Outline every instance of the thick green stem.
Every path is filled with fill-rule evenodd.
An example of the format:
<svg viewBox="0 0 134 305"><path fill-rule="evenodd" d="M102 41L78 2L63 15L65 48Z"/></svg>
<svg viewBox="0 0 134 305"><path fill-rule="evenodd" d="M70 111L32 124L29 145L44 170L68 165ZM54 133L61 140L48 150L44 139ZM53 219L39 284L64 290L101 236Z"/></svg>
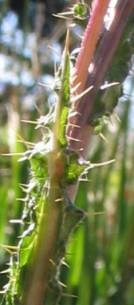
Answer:
<svg viewBox="0 0 134 305"><path fill-rule="evenodd" d="M61 297L61 287L59 281L59 275L62 259L64 257L65 253L66 244L72 231L83 217L85 213L81 210L76 208L68 199L66 192L67 182L65 181L66 169L66 153L64 147L62 147L59 136L61 126L60 122L62 114L62 111L66 105L70 90L69 84L69 77L68 46L68 41L69 37L67 34L67 38L61 68L61 75L59 76L61 83L61 87L57 101L55 119L53 130L52 143L52 147L47 156L48 180L47 179L48 189L46 197L41 221L37 233L37 241L34 250L33 257L27 280L23 298L23 305L35 305L52 304L50 305L58 304Z"/></svg>

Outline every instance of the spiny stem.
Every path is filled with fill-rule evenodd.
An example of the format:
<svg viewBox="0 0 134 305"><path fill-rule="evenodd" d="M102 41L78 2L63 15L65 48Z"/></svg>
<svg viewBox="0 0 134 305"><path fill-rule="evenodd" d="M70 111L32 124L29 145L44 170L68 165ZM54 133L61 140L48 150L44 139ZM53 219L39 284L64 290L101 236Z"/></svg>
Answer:
<svg viewBox="0 0 134 305"><path fill-rule="evenodd" d="M102 29L105 14L109 4L110 0L94 0L92 6L93 6L90 18L86 29L83 38L79 54L76 61L74 78L73 82L72 87L76 87L76 84L80 83L80 85L77 90L77 94L79 94L83 91L87 77L88 73L88 68L92 60L96 46L98 39Z"/></svg>
<svg viewBox="0 0 134 305"><path fill-rule="evenodd" d="M51 259L54 252L54 251L57 239L59 216L60 212L58 207L54 202L50 202L50 204L52 203L53 205L49 211L48 219L46 220L44 217L44 222L46 222L43 229L43 223L42 225L41 232L39 232L40 236L40 238L38 244L38 251L36 252L34 261L30 275L28 284L26 292L24 296L23 303L23 305L42 305L43 303L43 299L45 298L45 294L48 284L48 273L51 266L50 257Z"/></svg>
<svg viewBox="0 0 134 305"><path fill-rule="evenodd" d="M47 211L43 214L40 226L38 231L38 235L36 249L33 255L33 259L31 269L29 273L29 277L27 283L26 292L24 292L23 301L23 305L43 305L48 289L48 281L50 270L52 269L52 265L51 261L56 250L57 241L59 237L60 230L62 219L62 214L64 203L64 198L62 198L61 182L64 177L64 164L58 139L60 124L59 125L61 112L63 105L63 87L64 75L66 67L66 55L68 51L69 37L67 33L67 36L64 53L63 54L63 60L61 70L61 83L62 81L60 92L58 98L57 105L56 109L55 122L53 130L52 149L49 154L48 159L49 186L48 195L46 201L47 206L46 207Z"/></svg>
<svg viewBox="0 0 134 305"><path fill-rule="evenodd" d="M82 140L81 146L83 149L85 151L89 142L90 136L89 134L88 119L92 111L95 97L98 90L104 79L106 73L111 63L114 54L117 48L121 38L121 36L126 25L127 21L129 17L133 11L134 7L134 1L128 0L125 1L119 0L115 10L115 15L113 21L109 30L104 35L97 53L98 54L94 62L94 69L93 73L89 74L86 83L86 89L93 84L93 88L91 92L83 98L81 102L77 103L74 107L73 111L77 113L82 113L82 117L76 116L69 119L67 131L67 135L73 138L78 138ZM73 141L69 141L69 146L71 150L79 150L79 145ZM80 126L82 128L79 130L76 128L69 126L69 123ZM81 74L81 71L78 72Z"/></svg>
<svg viewBox="0 0 134 305"><path fill-rule="evenodd" d="M133 11L134 7L134 2L130 0L129 0L122 2L122 0L119 0L115 11L115 16L110 28L105 34L102 40L99 48L97 54L94 65L94 71L92 77L92 82L96 90L97 89L98 89L104 79L106 73L108 69L114 54L117 48L121 38L121 36L125 27L127 22L130 15ZM89 76L86 85L87 87L91 83L90 76L89 74Z"/></svg>
<svg viewBox="0 0 134 305"><path fill-rule="evenodd" d="M80 95L83 91L85 87L86 82L88 75L88 70L89 66L92 61L93 57L96 47L102 28L104 20L104 17L108 7L110 0L94 0L92 6L92 12L87 27L85 31L80 49L80 51L77 58L72 82L72 89L76 87L75 94L73 95ZM83 139L80 148L80 144L74 142L76 141L70 140L77 138L74 133L79 133L78 129L70 125L72 124L80 126L79 125L79 124L75 124L74 120L80 121L80 118L77 117L70 119L67 128L68 144L70 149L79 151L79 149L83 148ZM80 101L78 101L77 104L77 108L80 107ZM76 112L81 113L85 115L85 111L83 112L79 112L76 108ZM80 142L83 137L83 135L82 135L80 140ZM74 108L76 107L74 104Z"/></svg>

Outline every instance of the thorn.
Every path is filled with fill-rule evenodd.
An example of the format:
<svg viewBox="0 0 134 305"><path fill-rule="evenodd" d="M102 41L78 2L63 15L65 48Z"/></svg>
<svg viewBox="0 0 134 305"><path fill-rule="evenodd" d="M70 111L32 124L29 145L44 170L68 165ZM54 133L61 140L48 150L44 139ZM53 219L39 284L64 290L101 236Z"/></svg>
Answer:
<svg viewBox="0 0 134 305"><path fill-rule="evenodd" d="M76 295L64 293L62 293L63 296L73 298L78 298L78 296Z"/></svg>
<svg viewBox="0 0 134 305"><path fill-rule="evenodd" d="M8 221L10 222L8 223L15 224L23 224L23 221L20 219L12 219Z"/></svg>
<svg viewBox="0 0 134 305"><path fill-rule="evenodd" d="M38 82L38 85L48 88L50 88L52 91L52 86L48 84L42 82Z"/></svg>
<svg viewBox="0 0 134 305"><path fill-rule="evenodd" d="M18 135L18 140L17 141L22 143L35 146L35 143L29 142L30 141L25 141L25 139L20 135Z"/></svg>
<svg viewBox="0 0 134 305"><path fill-rule="evenodd" d="M76 70L74 66L72 73L72 84L76 82L78 77L76 73ZM78 84L81 85L81 82ZM70 90L73 90L73 86L72 89Z"/></svg>
<svg viewBox="0 0 134 305"><path fill-rule="evenodd" d="M16 198L16 202L17 201L25 202L27 200L24 198Z"/></svg>
<svg viewBox="0 0 134 305"><path fill-rule="evenodd" d="M5 274L10 272L10 268L7 269L2 271L0 271L0 274Z"/></svg>
<svg viewBox="0 0 134 305"><path fill-rule="evenodd" d="M37 122L36 121L26 120L22 119L24 120L21 120L21 122L32 124L37 125Z"/></svg>
<svg viewBox="0 0 134 305"><path fill-rule="evenodd" d="M42 113L39 108L37 104L36 103L34 104L36 111L37 109L37 111L40 117L42 114Z"/></svg>
<svg viewBox="0 0 134 305"><path fill-rule="evenodd" d="M75 103L76 102L79 100L89 92L93 89L93 86L91 86L85 90L81 93L79 94L75 97L71 98L71 102Z"/></svg>
<svg viewBox="0 0 134 305"><path fill-rule="evenodd" d="M21 183L19 185L23 187L28 187L30 185Z"/></svg>
<svg viewBox="0 0 134 305"><path fill-rule="evenodd" d="M21 190L26 193L28 192L28 188L26 188L20 185ZM22 199L19 200L22 201Z"/></svg>
<svg viewBox="0 0 134 305"><path fill-rule="evenodd" d="M106 162L96 163L91 163L91 165L89 166L89 170L91 168L103 166L108 165L115 162L117 160L115 159L111 159L113 160L104 161Z"/></svg>
<svg viewBox="0 0 134 305"><path fill-rule="evenodd" d="M68 16L69 15L73 16L73 12L71 8L69 9L71 10L64 12L62 12L55 15L65 16Z"/></svg>
<svg viewBox="0 0 134 305"><path fill-rule="evenodd" d="M18 246L13 246L0 244L0 248L1 247L9 253L12 253L17 251L18 250Z"/></svg>
<svg viewBox="0 0 134 305"><path fill-rule="evenodd" d="M63 202L64 198L58 198L54 201L57 203Z"/></svg>
<svg viewBox="0 0 134 305"><path fill-rule="evenodd" d="M59 285L65 288L67 288L67 284L66 286L63 282L59 281L58 280Z"/></svg>
<svg viewBox="0 0 134 305"><path fill-rule="evenodd" d="M98 212L88 212L90 213L86 212L85 211L85 215L88 216L92 216L97 215L95 216L99 215L97 216L101 215L105 215L106 213L106 211L102 211Z"/></svg>
<svg viewBox="0 0 134 305"><path fill-rule="evenodd" d="M81 140L68 136L67 135L67 139L77 142L83 142Z"/></svg>
<svg viewBox="0 0 134 305"><path fill-rule="evenodd" d="M67 17L72 17L72 12L64 12L66 13L52 14L54 17L66 20L69 18Z"/></svg>
<svg viewBox="0 0 134 305"><path fill-rule="evenodd" d="M5 294L7 292L6 289L4 290L0 290L0 294Z"/></svg>
<svg viewBox="0 0 134 305"><path fill-rule="evenodd" d="M55 268L56 266L55 262L51 259L49 259L49 261Z"/></svg>
<svg viewBox="0 0 134 305"><path fill-rule="evenodd" d="M118 82L111 82L113 83L108 83L101 86L100 89L103 90L104 90L111 87L118 85L120 85L120 83Z"/></svg>
<svg viewBox="0 0 134 305"><path fill-rule="evenodd" d="M71 123L68 123L67 126L71 126L77 128L81 128L81 126Z"/></svg>
<svg viewBox="0 0 134 305"><path fill-rule="evenodd" d="M57 18L67 20L67 17L61 16L58 14L53 14L51 15Z"/></svg>
<svg viewBox="0 0 134 305"><path fill-rule="evenodd" d="M35 143L32 143L28 141L26 141L22 139L21 141L21 139L16 141L19 143L22 143L26 145L27 148L32 147L36 146L35 145Z"/></svg>
<svg viewBox="0 0 134 305"><path fill-rule="evenodd" d="M69 114L69 118L73 117L77 115L81 116L83 114L79 113L81 112L75 111Z"/></svg>
<svg viewBox="0 0 134 305"><path fill-rule="evenodd" d="M76 86L71 88L71 92L73 95L75 91L79 88L81 83L78 83Z"/></svg>
<svg viewBox="0 0 134 305"><path fill-rule="evenodd" d="M0 156L8 156L6 157L11 156L21 156L25 153L23 152L19 153L8 153L0 154Z"/></svg>
<svg viewBox="0 0 134 305"><path fill-rule="evenodd" d="M101 133L99 133L100 138L103 140L104 140L104 142L108 144L108 141L105 136Z"/></svg>
<svg viewBox="0 0 134 305"><path fill-rule="evenodd" d="M64 259L62 259L62 265L65 266L70 269L70 266L66 263Z"/></svg>

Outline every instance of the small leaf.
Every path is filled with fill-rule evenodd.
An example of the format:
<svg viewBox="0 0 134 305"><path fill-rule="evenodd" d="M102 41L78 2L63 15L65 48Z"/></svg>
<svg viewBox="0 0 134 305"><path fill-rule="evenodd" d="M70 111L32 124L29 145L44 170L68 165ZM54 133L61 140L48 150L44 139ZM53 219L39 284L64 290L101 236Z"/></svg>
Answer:
<svg viewBox="0 0 134 305"><path fill-rule="evenodd" d="M35 241L35 232L33 232L33 233L29 235L24 238L23 239L21 243L19 254L19 268L20 268L27 264L27 263L31 257L33 253L33 249Z"/></svg>
<svg viewBox="0 0 134 305"><path fill-rule="evenodd" d="M75 182L82 173L86 166L85 164L79 164L77 158L77 156L73 155L71 157L70 155L69 162L69 163L66 170L66 179L68 183L72 183Z"/></svg>

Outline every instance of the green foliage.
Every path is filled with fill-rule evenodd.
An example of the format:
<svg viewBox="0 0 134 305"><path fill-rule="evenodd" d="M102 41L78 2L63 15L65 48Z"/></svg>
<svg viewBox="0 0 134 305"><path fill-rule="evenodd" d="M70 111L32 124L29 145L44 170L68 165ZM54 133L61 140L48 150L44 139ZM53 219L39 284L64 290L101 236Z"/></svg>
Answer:
<svg viewBox="0 0 134 305"><path fill-rule="evenodd" d="M66 126L68 117L70 100L70 59L69 55L68 50L65 49L63 56L63 65L62 69L61 78L62 85L60 97L61 108L60 119L59 118L60 124L58 132L59 141L62 146L66 146L67 145L66 134ZM70 43L67 40L66 44ZM65 47L68 48L68 46ZM68 37L67 39L69 39Z"/></svg>
<svg viewBox="0 0 134 305"><path fill-rule="evenodd" d="M83 2L78 2L78 3L74 5L73 9L74 13L74 18L82 19L86 19L85 18L87 15L87 7L85 3L84 4L84 0Z"/></svg>
<svg viewBox="0 0 134 305"><path fill-rule="evenodd" d="M66 179L68 183L75 183L80 176L83 172L86 166L83 164L79 164L77 159L78 159L77 155L75 154L71 154L69 158L69 159L66 169Z"/></svg>
<svg viewBox="0 0 134 305"><path fill-rule="evenodd" d="M63 110L62 110L60 122L59 137L59 141L62 146L66 146L67 144L67 140L65 136L66 132L66 126L68 117L69 109L68 107L64 106Z"/></svg>
<svg viewBox="0 0 134 305"><path fill-rule="evenodd" d="M15 305L15 303L22 303L25 293L25 286L28 280L27 275L30 265L33 269L35 264L41 264L37 262L38 258L38 253L36 258L36 254L43 245L43 240L40 244L40 239L42 239L42 231L44 227L44 220L47 224L47 218L49 214L49 209L53 208L53 204L56 205L55 201L60 200L60 196L62 196L63 206L58 208L60 215L59 228L53 260L53 265L55 266L51 271L49 277L49 284L52 290L52 295L57 298L57 302L62 297L62 292L60 282L60 272L63 256L64 258L67 243L71 233L84 216L83 210L77 208L70 202L65 190L67 186L74 180L75 182L85 167L78 164L78 156L66 155L67 148L66 133L66 126L69 112L70 96L70 63L68 49L68 40L67 40L60 69L57 76L61 85L56 93L57 98L57 102L55 106L55 119L51 110L47 115L38 119L36 129L41 129L43 134L41 141L35 144L33 143L31 148L22 154L20 161L30 160L30 172L29 183L21 185L22 189L26 194L25 199L23 199L24 205L21 221L21 231L18 245L10 261L9 272L9 282L6 287L5 304L8 305ZM51 131L51 124L53 129L53 134ZM48 293L47 299L51 298ZM47 233L47 226L45 229ZM55 138L53 143L53 137Z"/></svg>
<svg viewBox="0 0 134 305"><path fill-rule="evenodd" d="M31 168L32 168L30 181L28 185L23 185L23 191L26 191L25 204L22 216L22 232L19 238L20 240L18 246L17 251L14 255L16 261L11 261L9 271L11 280L9 280L6 291L6 300L7 304L14 305L16 301L20 302L25 284L27 269L32 259L33 253L36 243L38 231L44 207L45 201L45 183L47 175L46 174L47 170L43 163L43 169L41 172L40 170L42 163L41 154L37 153L37 159L35 153L31 159Z"/></svg>
<svg viewBox="0 0 134 305"><path fill-rule="evenodd" d="M76 154L69 152L67 145L66 130L70 104L70 58L66 44L61 65L56 76L56 80L58 85L55 89L56 103L55 107L50 107L50 111L35 121L35 128L26 128L26 134L37 133L36 144L27 142L28 150L22 154L20 160L29 163L29 179L27 183L27 171L23 163L18 163L14 155L12 162L0 160L4 166L12 167L13 175L12 180L8 178L0 186L1 203L0 224L0 241L2 251L0 257L1 269L6 271L8 275L8 284L4 286L4 297L1 305L22 305L22 300L28 285L30 290L33 278L30 271L39 265L41 247L47 236L48 228L52 228L55 220L53 210L58 210L59 215L55 246L48 278L48 290L43 304L50 305L54 304L67 305L93 305L97 304L104 305L133 305L133 289L134 285L133 276L134 239L133 234L134 230L133 223L134 210L133 199L134 164L134 141L130 123L131 105L130 100L122 103L120 108L122 112L120 127L115 124L113 135L105 129L106 124L110 121L110 117L121 93L119 85L100 90L96 100L95 110L90 119L96 133L99 134L103 132L107 142L99 141L97 136L93 142L93 152L90 156L91 162L81 161ZM120 50L111 69L108 74L110 80L121 80L126 73L128 59L131 53L130 46L130 40L121 43ZM75 204L70 201L67 191L70 185L74 187L76 182L86 171L86 182L81 182ZM74 6L74 14L76 19L84 19L85 7L82 1ZM88 173L89 169L95 167L96 162L102 162L114 159L117 155L117 162L93 170ZM23 211L20 220L20 203L13 202L12 195L18 197L22 196L22 191L26 195L22 197ZM17 224L11 225L7 224L8 217L21 224L20 229L16 229ZM15 140L14 150L19 154L22 150L22 145ZM8 268L4 266L6 257L4 250L11 253ZM72 232L83 220L83 224L72 236ZM16 244L19 236L18 246L8 246L12 241ZM41 269L44 269L45 259L41 265ZM51 239L47 238L47 246ZM129 43L129 54L123 53L128 51ZM56 144L52 142L54 137ZM31 277L29 282L28 273ZM34 292L38 295L38 290Z"/></svg>

